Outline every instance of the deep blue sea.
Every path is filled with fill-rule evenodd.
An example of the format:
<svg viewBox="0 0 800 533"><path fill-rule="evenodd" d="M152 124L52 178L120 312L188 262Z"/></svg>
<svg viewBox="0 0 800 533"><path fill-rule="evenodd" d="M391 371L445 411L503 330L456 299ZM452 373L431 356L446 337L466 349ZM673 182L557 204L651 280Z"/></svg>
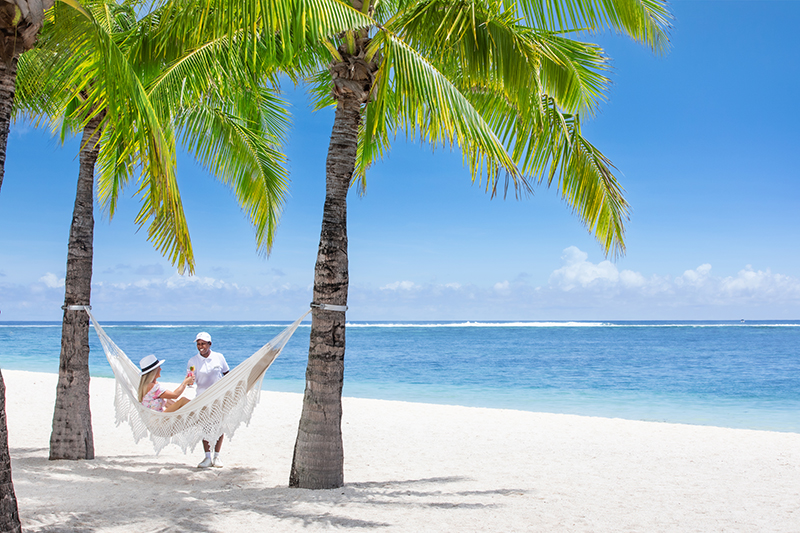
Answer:
<svg viewBox="0 0 800 533"><path fill-rule="evenodd" d="M348 323L344 392L346 396L475 406L793 432L800 432L800 321L674 322L480 322ZM224 354L232 367L250 355L288 325L284 323L109 323L102 324L108 334L134 362L151 352L166 360L163 373L165 381L181 381L187 359L195 353L193 339L203 329L212 335L214 349ZM60 323L0 323L0 368L57 373L60 344ZM264 388L268 390L303 392L310 326L302 324L265 377ZM113 377L94 330L90 332L90 370L93 376Z"/></svg>

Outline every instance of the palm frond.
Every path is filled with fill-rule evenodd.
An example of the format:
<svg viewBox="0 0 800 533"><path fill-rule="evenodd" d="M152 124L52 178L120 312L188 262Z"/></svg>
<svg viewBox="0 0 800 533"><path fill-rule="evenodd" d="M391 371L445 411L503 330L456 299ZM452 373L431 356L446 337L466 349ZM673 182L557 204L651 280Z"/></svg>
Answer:
<svg viewBox="0 0 800 533"><path fill-rule="evenodd" d="M70 22L60 29L61 18L54 21L58 32L68 28L73 31L72 40L83 40L80 49L69 44L69 52L54 69L70 97L64 109L64 122L80 128L100 113L104 114L98 170L98 198L109 206L109 216L113 216L117 195L130 178L137 161L141 170L140 194L147 188L144 206L135 222L143 226L149 219L148 239L182 271L188 267L192 272L194 261L174 172L175 166L174 140L169 121L160 117L149 98L135 67L128 59L126 37L133 17L132 12L101 1L88 4L72 13L62 11L63 19ZM71 40L60 36L59 41L67 44Z"/></svg>
<svg viewBox="0 0 800 533"><path fill-rule="evenodd" d="M399 38L386 30L382 30L373 41L371 46L380 47L383 54L381 65L375 83L375 99L370 105L376 108L368 118L365 134L367 139L393 135L397 131L390 131L389 113L398 115L393 127L404 130L410 138L418 138L435 146L460 146L473 180L485 181L486 190L496 194L499 175L502 171L506 176L506 187L510 178L516 191L527 191L529 187L500 141L472 105L447 77L440 72L428 61Z"/></svg>
<svg viewBox="0 0 800 533"><path fill-rule="evenodd" d="M669 33L673 19L665 0L520 0L518 4L530 24L537 28L555 31L586 30L588 31L610 29L627 35L636 41L646 45L657 53L665 53L669 47Z"/></svg>
<svg viewBox="0 0 800 533"><path fill-rule="evenodd" d="M540 105L527 107L532 112L524 116L502 93L487 87L483 92L472 94L471 99L495 131L502 132L501 137L524 173L549 187L555 184L566 203L601 244L605 253L617 256L624 254L624 226L628 218L628 204L623 195L623 190L613 173L613 164L582 136L579 116L561 113L553 99L543 95Z"/></svg>
<svg viewBox="0 0 800 533"><path fill-rule="evenodd" d="M607 59L598 46L574 41L551 31L535 29L521 23L515 11L504 11L500 2L487 3L470 0L428 0L414 3L408 11L399 15L387 25L392 28L397 26L404 39L413 47L429 58L465 91L473 85L482 85L489 79L497 80L505 86L507 94L521 106L532 100L532 96L544 93L551 95L567 111L593 114L604 99L609 81L604 73L608 70Z"/></svg>
<svg viewBox="0 0 800 533"><path fill-rule="evenodd" d="M247 113L230 101L227 106L220 96L208 99L184 110L177 122L182 135L182 144L204 166L222 182L230 186L255 227L257 245L260 251L268 253L271 249L283 204L288 190L288 174L284 167L286 161L281 149L284 133L288 127L288 115L285 109L285 103L264 89L257 97L261 104L257 113Z"/></svg>
<svg viewBox="0 0 800 533"><path fill-rule="evenodd" d="M362 121L364 125L359 132L355 170L353 179L358 182L360 194L365 194L367 185L366 171L371 165L385 157L390 150L392 140L397 128L395 121L396 113L396 101L395 95L384 89L381 96L381 106L373 105L365 106L362 111L363 116Z"/></svg>

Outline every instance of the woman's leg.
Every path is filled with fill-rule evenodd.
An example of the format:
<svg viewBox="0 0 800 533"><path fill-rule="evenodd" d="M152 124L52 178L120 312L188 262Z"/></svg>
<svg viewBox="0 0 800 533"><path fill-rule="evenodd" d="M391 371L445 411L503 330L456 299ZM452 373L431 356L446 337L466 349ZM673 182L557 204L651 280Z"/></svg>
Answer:
<svg viewBox="0 0 800 533"><path fill-rule="evenodd" d="M179 409L191 401L187 398L183 397L175 401L173 404L168 406L163 412L173 412Z"/></svg>

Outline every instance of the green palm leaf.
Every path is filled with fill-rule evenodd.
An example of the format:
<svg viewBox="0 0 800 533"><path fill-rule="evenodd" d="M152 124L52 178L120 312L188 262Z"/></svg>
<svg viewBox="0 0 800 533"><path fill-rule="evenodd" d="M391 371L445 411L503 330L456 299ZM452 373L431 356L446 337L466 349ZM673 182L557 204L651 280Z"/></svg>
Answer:
<svg viewBox="0 0 800 533"><path fill-rule="evenodd" d="M607 28L626 34L638 42L645 44L657 53L667 52L669 45L668 33L671 26L672 17L664 0L522 0L516 3L521 9L529 23L535 27L554 31L579 30L595 31Z"/></svg>
<svg viewBox="0 0 800 533"><path fill-rule="evenodd" d="M378 34L372 44L376 48L380 46L383 56L377 79L374 101L369 105L365 127L365 143L372 143L372 139L386 138L401 129L411 138L419 138L436 146L451 146L455 143L460 146L473 180L485 179L486 188L496 194L497 180L501 171L513 181L516 188L527 189L527 184L503 146L492 130L457 87L431 63L396 36L385 30Z"/></svg>
<svg viewBox="0 0 800 533"><path fill-rule="evenodd" d="M186 109L176 121L183 134L182 144L202 164L222 182L232 187L241 204L256 227L256 241L260 250L267 253L271 247L281 211L281 207L288 190L288 175L284 167L285 157L282 152L283 133L288 127L288 115L285 109L286 104L267 91L263 91L261 115L243 119L243 114L231 101L227 107L222 98L208 99L205 104Z"/></svg>
<svg viewBox="0 0 800 533"><path fill-rule="evenodd" d="M175 173L177 137L219 179L230 186L255 227L257 246L263 252L269 252L287 189L287 179L281 147L288 122L284 104L262 86L275 82L276 57L284 61L287 73L299 69L291 50L295 43L290 39L276 38L274 33L229 33L230 26L200 28L194 18L189 40L179 36L190 29L184 12L167 7L138 19L133 5L98 0L54 8L42 42L42 50L22 72L26 79L44 81L40 90L30 90L19 109L41 120L45 116L66 135L79 130L96 114L104 113L97 171L98 198L113 218L121 192L134 182L142 205L135 222L146 227L149 241L182 271L194 272L194 260ZM263 19L296 25L296 12L273 6ZM196 4L210 22L226 21L217 8L205 3ZM331 0L314 0L317 5ZM337 3L337 11L347 12Z"/></svg>

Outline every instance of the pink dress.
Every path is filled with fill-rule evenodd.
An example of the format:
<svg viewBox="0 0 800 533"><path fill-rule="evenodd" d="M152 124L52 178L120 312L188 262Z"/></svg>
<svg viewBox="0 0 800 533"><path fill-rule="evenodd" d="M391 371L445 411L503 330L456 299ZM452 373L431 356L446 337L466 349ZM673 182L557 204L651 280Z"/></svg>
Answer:
<svg viewBox="0 0 800 533"><path fill-rule="evenodd" d="M144 406L157 411L164 411L166 404L166 400L158 397L165 391L158 382L155 382L149 392L145 394L141 402Z"/></svg>

